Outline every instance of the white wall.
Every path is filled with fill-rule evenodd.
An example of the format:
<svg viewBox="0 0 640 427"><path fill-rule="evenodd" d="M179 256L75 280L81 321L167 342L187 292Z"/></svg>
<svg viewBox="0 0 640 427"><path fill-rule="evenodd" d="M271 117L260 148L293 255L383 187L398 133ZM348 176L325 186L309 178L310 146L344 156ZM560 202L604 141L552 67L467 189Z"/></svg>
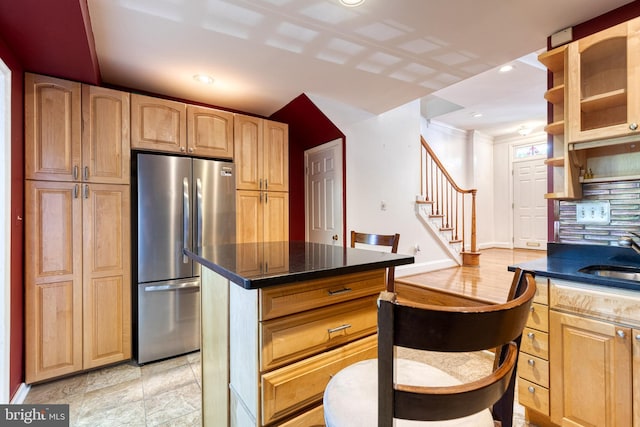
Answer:
<svg viewBox="0 0 640 427"><path fill-rule="evenodd" d="M536 139L531 137L504 138L497 143L493 138L476 131L464 131L433 121L427 121L420 114L419 99L377 116L318 96L309 95L313 102L346 135L346 232L353 229L379 233L401 233L399 252L416 255L416 262L413 266L397 268L397 275L400 276L449 267L455 265L446 252L420 221L415 212L415 197L420 191L420 135L422 134L459 186L468 189L478 189L476 206L478 248L499 247L511 248L513 231L512 222L511 158L512 146ZM422 249L415 253L416 244ZM386 209L380 209L383 201Z"/></svg>
<svg viewBox="0 0 640 427"><path fill-rule="evenodd" d="M11 72L1 59L0 61L0 224L2 228L0 235L0 263L3 267L0 276L0 292L1 296L0 304L0 404L5 404L9 402L10 355L10 266L10 244L11 232L10 228L11 206L10 190L11 162L10 126Z"/></svg>
<svg viewBox="0 0 640 427"><path fill-rule="evenodd" d="M346 136L346 223L347 232L354 229L366 232L385 233L401 233L398 252L414 255L416 244L422 250L415 255L417 261L411 266L401 266L396 269L396 276L400 276L447 267L454 265L448 256L419 220L415 212L415 199L420 187L420 105L418 100L376 116L320 97L309 95L313 102ZM380 208L383 201L386 209Z"/></svg>

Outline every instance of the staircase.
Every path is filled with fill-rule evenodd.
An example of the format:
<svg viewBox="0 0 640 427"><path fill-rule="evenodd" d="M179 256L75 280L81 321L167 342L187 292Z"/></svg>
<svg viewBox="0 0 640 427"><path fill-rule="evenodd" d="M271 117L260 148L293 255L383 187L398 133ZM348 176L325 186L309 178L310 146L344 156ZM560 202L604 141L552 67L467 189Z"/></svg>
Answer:
<svg viewBox="0 0 640 427"><path fill-rule="evenodd" d="M422 136L421 137L421 171L420 200L416 200L416 214L424 224L441 243L443 247L459 265L470 266L478 266L480 254L477 250L476 231L476 189L463 190L456 184Z"/></svg>

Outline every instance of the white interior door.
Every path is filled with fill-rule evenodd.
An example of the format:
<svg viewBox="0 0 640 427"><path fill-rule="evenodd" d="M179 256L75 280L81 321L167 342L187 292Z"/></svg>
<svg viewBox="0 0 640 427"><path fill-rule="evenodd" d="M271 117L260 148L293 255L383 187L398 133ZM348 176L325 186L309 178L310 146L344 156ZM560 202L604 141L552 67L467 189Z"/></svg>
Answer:
<svg viewBox="0 0 640 427"><path fill-rule="evenodd" d="M342 139L338 139L305 151L305 220L306 230L305 237L307 241L319 243L334 243L338 244L342 243L343 215L342 191L343 187L342 166Z"/></svg>
<svg viewBox="0 0 640 427"><path fill-rule="evenodd" d="M547 241L547 200L543 198L547 190L547 167L544 163L544 159L513 162L513 193L514 231L513 242L515 248L521 248L545 250Z"/></svg>

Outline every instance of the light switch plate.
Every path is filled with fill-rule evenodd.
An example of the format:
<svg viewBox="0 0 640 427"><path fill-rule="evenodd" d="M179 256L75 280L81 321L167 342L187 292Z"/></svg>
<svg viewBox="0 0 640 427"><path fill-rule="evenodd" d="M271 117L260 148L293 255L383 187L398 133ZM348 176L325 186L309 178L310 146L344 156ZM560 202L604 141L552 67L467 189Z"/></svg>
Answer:
<svg viewBox="0 0 640 427"><path fill-rule="evenodd" d="M576 219L577 223L586 224L610 224L610 202L580 202L576 204Z"/></svg>

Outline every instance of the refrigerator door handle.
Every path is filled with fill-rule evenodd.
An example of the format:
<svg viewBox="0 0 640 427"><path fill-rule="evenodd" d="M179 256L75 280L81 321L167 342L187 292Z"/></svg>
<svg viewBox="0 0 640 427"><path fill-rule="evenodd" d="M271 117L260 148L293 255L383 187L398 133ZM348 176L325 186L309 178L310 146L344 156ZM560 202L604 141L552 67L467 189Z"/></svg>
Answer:
<svg viewBox="0 0 640 427"><path fill-rule="evenodd" d="M188 178L184 177L183 180L183 249L190 249L189 244L189 226L190 222L189 205L189 185ZM183 253L183 263L189 263L189 258Z"/></svg>
<svg viewBox="0 0 640 427"><path fill-rule="evenodd" d="M193 282L189 282L176 284L154 285L150 285L144 286L144 292L153 292L166 291L177 290L200 289L200 284L198 280Z"/></svg>
<svg viewBox="0 0 640 427"><path fill-rule="evenodd" d="M203 199L202 182L200 178L197 178L196 183L196 244L198 247L202 247L203 243L202 227L203 223Z"/></svg>

